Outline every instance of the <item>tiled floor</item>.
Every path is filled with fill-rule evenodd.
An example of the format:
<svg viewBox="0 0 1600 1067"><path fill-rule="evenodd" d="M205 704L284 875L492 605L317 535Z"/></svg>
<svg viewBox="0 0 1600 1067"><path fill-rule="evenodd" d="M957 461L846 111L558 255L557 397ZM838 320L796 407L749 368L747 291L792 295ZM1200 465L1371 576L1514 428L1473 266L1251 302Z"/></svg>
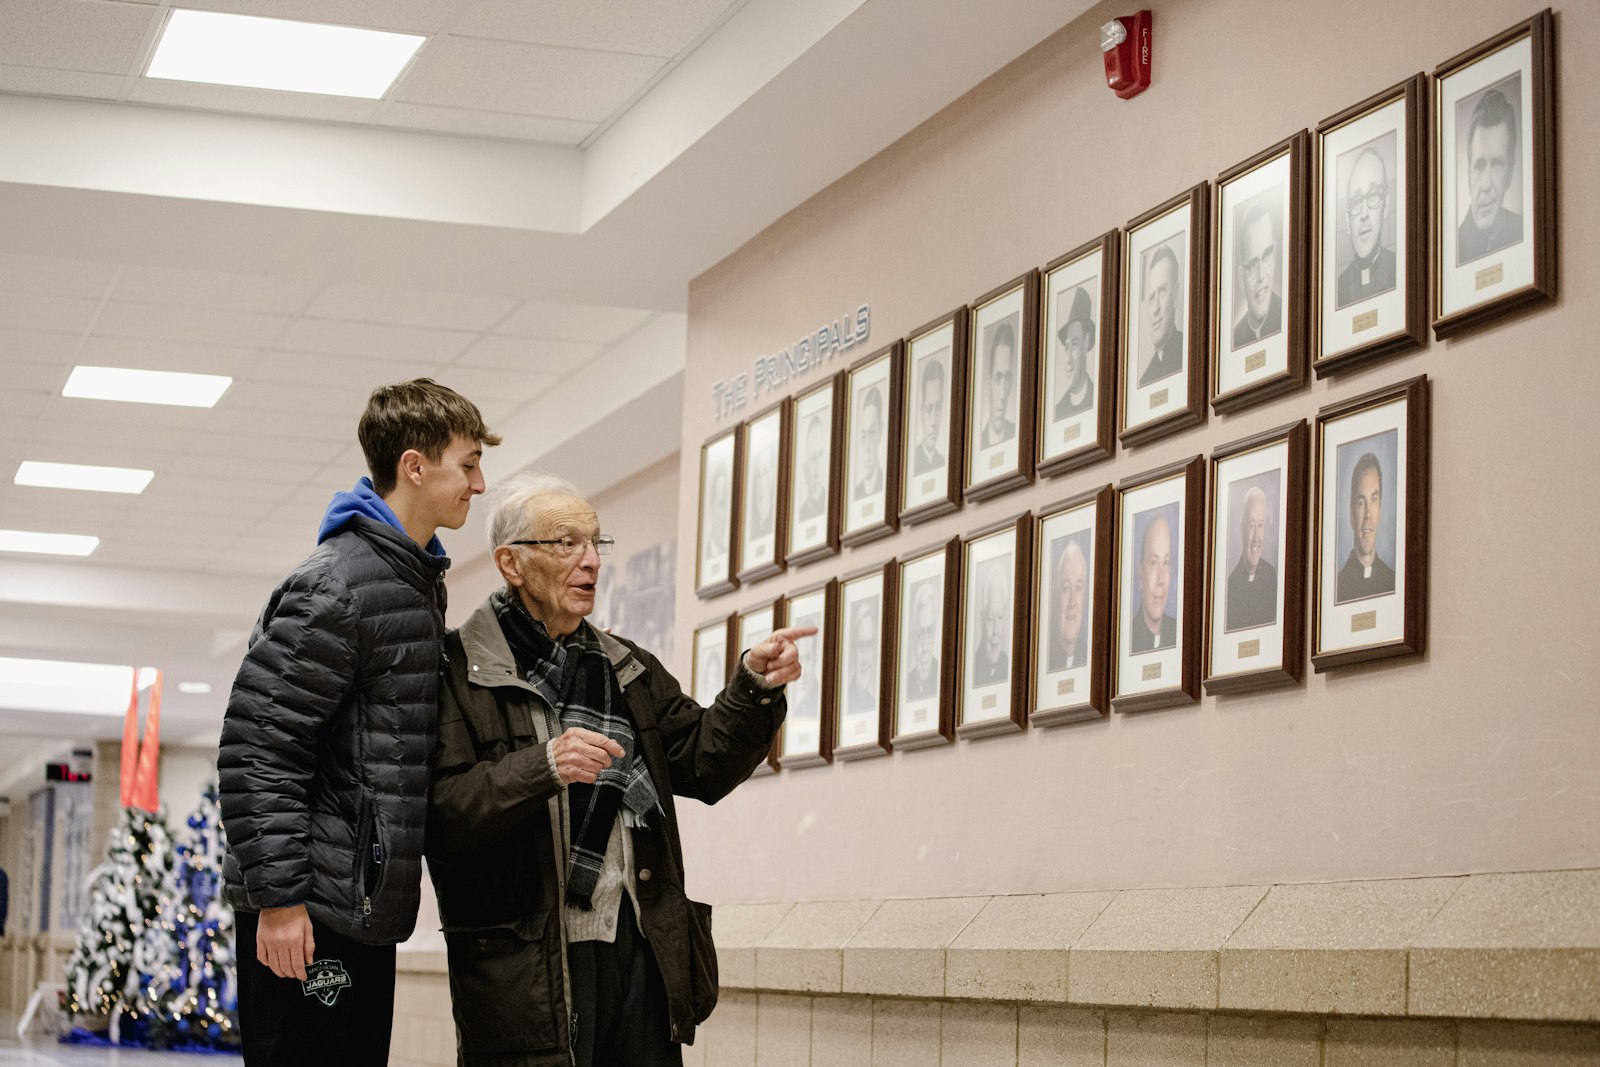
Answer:
<svg viewBox="0 0 1600 1067"><path fill-rule="evenodd" d="M235 1067L243 1061L231 1056L190 1054L68 1045L59 1044L53 1038L37 1037L27 1041L19 1041L16 1035L16 1020L0 1017L0 1067L138 1067Z"/></svg>

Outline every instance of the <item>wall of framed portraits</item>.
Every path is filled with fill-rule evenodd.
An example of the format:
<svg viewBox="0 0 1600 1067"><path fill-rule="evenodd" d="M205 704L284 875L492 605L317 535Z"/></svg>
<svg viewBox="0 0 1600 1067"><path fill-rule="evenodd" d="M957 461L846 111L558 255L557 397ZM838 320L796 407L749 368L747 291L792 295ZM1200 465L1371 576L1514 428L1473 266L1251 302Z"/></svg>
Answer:
<svg viewBox="0 0 1600 1067"><path fill-rule="evenodd" d="M1184 1L1156 5L1156 77L1149 92L1124 102L1105 89L1095 31L1120 9L1102 3L756 237L691 285L678 504L677 638L797 604L829 630L808 661L827 670L765 772L716 809L683 806L691 894L722 902L855 900L1388 878L1599 866L1600 592L1586 576L1600 510L1600 480L1584 472L1600 452L1597 251L1600 141L1583 131L1600 98L1579 57L1600 54L1600 9L1573 4L1506 47L1472 51L1540 10L1511 0ZM716 418L709 385L810 326L822 310L864 297L873 309L871 342L736 414ZM706 516L760 515L759 529L727 524L707 543ZM1436 188L1426 162L1437 149L1449 178Z"/></svg>

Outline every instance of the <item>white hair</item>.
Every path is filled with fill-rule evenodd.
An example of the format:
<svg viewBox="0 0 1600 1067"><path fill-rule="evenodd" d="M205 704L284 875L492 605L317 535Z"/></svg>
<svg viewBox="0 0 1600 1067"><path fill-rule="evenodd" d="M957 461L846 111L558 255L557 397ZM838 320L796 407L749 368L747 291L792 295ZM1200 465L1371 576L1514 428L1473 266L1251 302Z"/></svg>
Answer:
<svg viewBox="0 0 1600 1067"><path fill-rule="evenodd" d="M532 532L537 510L530 506L541 497L562 495L583 498L571 481L552 474L524 470L515 473L497 484L486 494L488 512L486 526L491 550L510 541L524 538Z"/></svg>

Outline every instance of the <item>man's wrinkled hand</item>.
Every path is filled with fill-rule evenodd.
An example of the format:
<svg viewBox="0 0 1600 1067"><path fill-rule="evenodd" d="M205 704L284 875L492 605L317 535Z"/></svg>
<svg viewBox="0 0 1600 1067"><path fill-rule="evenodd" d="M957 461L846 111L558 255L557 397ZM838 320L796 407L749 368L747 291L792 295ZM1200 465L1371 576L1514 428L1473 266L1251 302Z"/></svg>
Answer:
<svg viewBox="0 0 1600 1067"><path fill-rule="evenodd" d="M775 688L797 680L801 675L797 640L814 635L818 632L816 627L792 627L775 630L769 637L752 647L746 654L746 666L750 671L763 679L766 686Z"/></svg>
<svg viewBox="0 0 1600 1067"><path fill-rule="evenodd" d="M315 945L311 921L304 905L296 905L288 907L262 909L259 916L257 939L257 959L280 978L294 978L304 981L307 977L306 966L314 960Z"/></svg>
<svg viewBox="0 0 1600 1067"><path fill-rule="evenodd" d="M625 754L623 748L613 739L601 733L573 726L565 731L550 743L558 777L564 786L576 783L592 784L596 781L599 773L609 767L614 758L622 758Z"/></svg>

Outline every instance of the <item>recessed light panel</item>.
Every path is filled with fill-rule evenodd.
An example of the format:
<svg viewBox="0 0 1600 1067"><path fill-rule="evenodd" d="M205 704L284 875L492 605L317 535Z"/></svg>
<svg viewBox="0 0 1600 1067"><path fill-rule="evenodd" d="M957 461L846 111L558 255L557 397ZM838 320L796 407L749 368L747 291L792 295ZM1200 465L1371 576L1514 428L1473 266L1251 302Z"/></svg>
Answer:
<svg viewBox="0 0 1600 1067"><path fill-rule="evenodd" d="M214 375L89 366L80 365L74 368L63 390L63 396L69 397L193 407L213 407L231 384L231 377Z"/></svg>
<svg viewBox="0 0 1600 1067"><path fill-rule="evenodd" d="M0 551L56 555L89 556L99 544L99 537L77 535L8 530L0 530Z"/></svg>
<svg viewBox="0 0 1600 1067"><path fill-rule="evenodd" d="M154 472L150 470L30 461L24 461L20 465L14 479L16 485L129 494L141 494L153 477Z"/></svg>
<svg viewBox="0 0 1600 1067"><path fill-rule="evenodd" d="M201 682L180 682L177 687L181 693L188 694L208 694L212 691L212 687L209 683Z"/></svg>
<svg viewBox="0 0 1600 1067"><path fill-rule="evenodd" d="M373 99L381 99L423 42L422 36L260 17L181 9L172 11L145 75L154 78Z"/></svg>

